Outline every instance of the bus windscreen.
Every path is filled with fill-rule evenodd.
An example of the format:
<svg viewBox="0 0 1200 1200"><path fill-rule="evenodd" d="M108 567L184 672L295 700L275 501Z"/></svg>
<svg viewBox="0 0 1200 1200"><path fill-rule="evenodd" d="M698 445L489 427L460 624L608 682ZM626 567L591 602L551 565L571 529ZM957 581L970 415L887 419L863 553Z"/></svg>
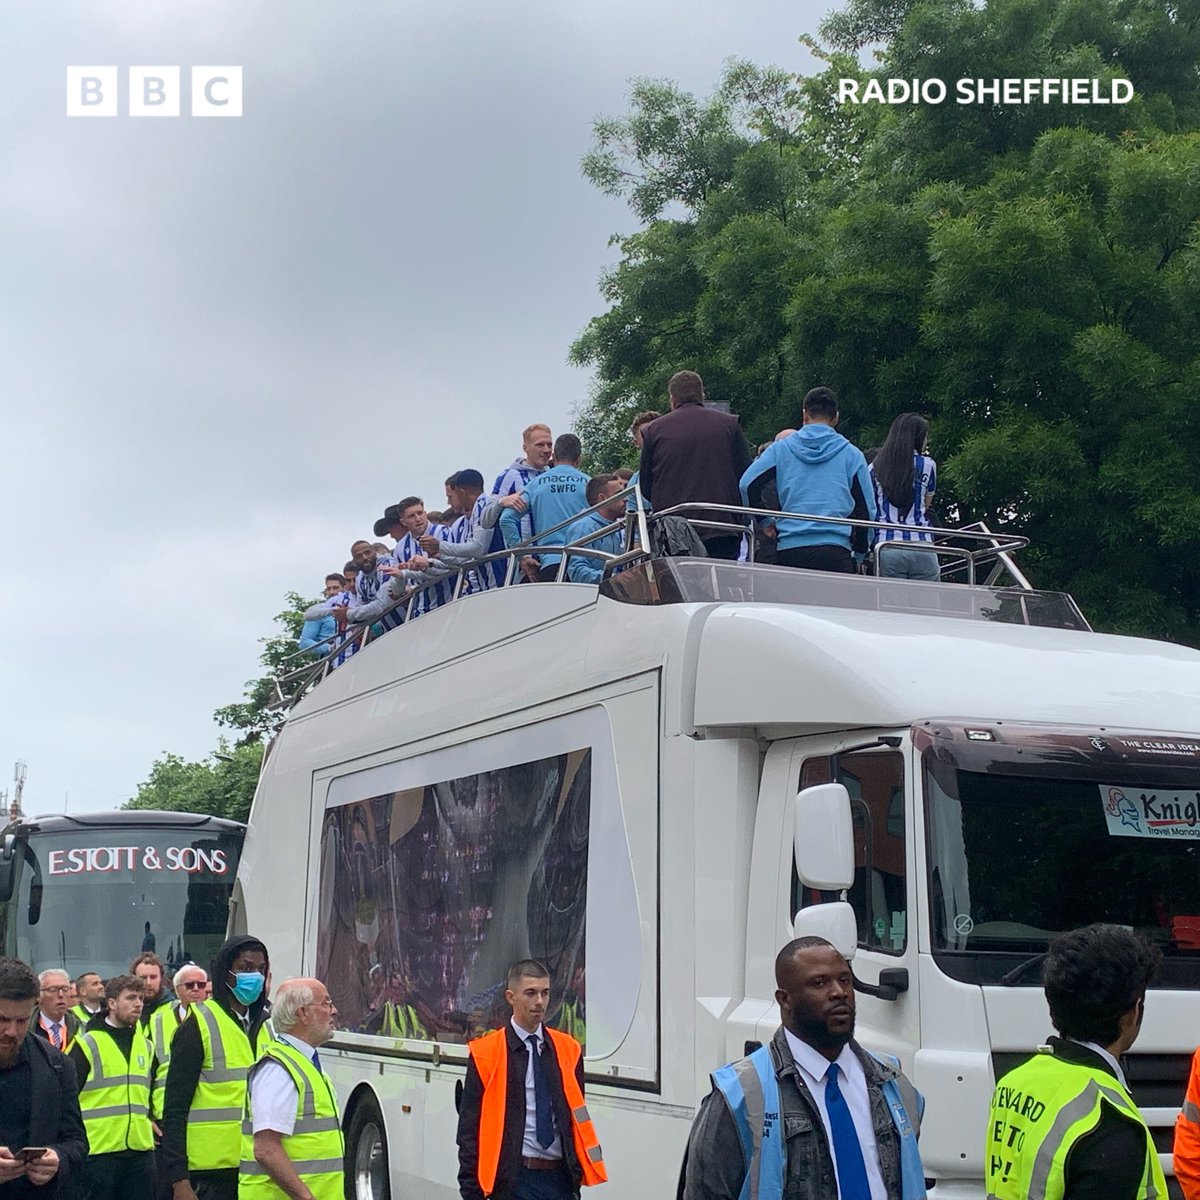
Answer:
<svg viewBox="0 0 1200 1200"><path fill-rule="evenodd" d="M17 849L17 871L12 900L0 906L0 953L17 956L40 970L52 967L66 970L72 977L89 970L106 977L128 971L132 960L142 951L153 951L165 962L168 974L190 960L206 967L225 936L229 900L236 875L241 845L241 832L198 832L177 828L121 827L33 833Z"/></svg>

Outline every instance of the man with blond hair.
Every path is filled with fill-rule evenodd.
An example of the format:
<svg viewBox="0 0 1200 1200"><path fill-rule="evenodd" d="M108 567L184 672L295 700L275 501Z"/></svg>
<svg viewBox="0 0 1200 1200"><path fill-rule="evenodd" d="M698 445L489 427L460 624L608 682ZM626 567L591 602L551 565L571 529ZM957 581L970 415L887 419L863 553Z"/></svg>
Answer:
<svg viewBox="0 0 1200 1200"><path fill-rule="evenodd" d="M249 1074L238 1189L239 1200L292 1197L296 1200L342 1200L344 1142L333 1085L322 1069L317 1049L331 1038L336 1027L337 1011L324 984L315 978L295 978L281 983L271 1010L276 1036Z"/></svg>
<svg viewBox="0 0 1200 1200"><path fill-rule="evenodd" d="M532 478L538 476L551 465L553 458L553 438L549 427L540 422L528 426L523 432L523 455L517 459L498 476L492 490L492 497L497 500L521 493ZM527 511L521 516L519 542L528 540L534 535L531 515Z"/></svg>

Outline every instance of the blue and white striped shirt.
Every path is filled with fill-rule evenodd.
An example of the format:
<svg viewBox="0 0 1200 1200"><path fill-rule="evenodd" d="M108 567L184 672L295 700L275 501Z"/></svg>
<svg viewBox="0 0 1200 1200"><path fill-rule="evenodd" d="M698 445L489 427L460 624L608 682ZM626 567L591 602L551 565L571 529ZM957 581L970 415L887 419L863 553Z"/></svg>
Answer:
<svg viewBox="0 0 1200 1200"><path fill-rule="evenodd" d="M408 532L397 544L395 555L397 563L407 562L418 554L425 555L418 541L418 536L429 536L449 540L449 526L429 522L423 534L415 536ZM453 580L445 580L428 586L417 595L411 612L414 617L447 603L451 598L453 591Z"/></svg>
<svg viewBox="0 0 1200 1200"><path fill-rule="evenodd" d="M911 526L911 530L876 530L876 541L933 542L933 535L920 530L933 526L933 522L925 510L936 489L936 464L932 458L914 453L914 464L911 508L904 515L888 500L875 474L873 464L869 468L874 492L878 520Z"/></svg>
<svg viewBox="0 0 1200 1200"><path fill-rule="evenodd" d="M370 572L360 570L355 581L355 600L352 609L376 605L381 587L386 588L390 578L380 574L379 567L395 565L397 561L392 555L382 555L377 558L375 569ZM377 620L387 632L403 623L403 606L382 615L370 614L371 621ZM391 596L385 596L385 604L391 602Z"/></svg>
<svg viewBox="0 0 1200 1200"><path fill-rule="evenodd" d="M524 491L530 480L543 473L544 468L533 468L523 457L516 460L498 476L492 491L492 497L499 498ZM520 536L517 541L526 541L533 537L532 514L527 510L519 519Z"/></svg>

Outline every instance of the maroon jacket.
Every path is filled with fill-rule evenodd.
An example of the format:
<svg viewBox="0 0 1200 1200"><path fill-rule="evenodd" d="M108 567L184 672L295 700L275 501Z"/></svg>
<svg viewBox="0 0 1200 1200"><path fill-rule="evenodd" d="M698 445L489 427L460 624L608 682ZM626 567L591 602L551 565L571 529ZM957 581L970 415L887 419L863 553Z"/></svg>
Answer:
<svg viewBox="0 0 1200 1200"><path fill-rule="evenodd" d="M702 501L741 506L739 480L751 461L750 449L737 417L697 404L684 404L645 426L638 481L641 490L655 511L660 512L682 503ZM696 510L682 515L695 519L731 520L733 515ZM700 528L696 531L706 540L729 535L731 531Z"/></svg>

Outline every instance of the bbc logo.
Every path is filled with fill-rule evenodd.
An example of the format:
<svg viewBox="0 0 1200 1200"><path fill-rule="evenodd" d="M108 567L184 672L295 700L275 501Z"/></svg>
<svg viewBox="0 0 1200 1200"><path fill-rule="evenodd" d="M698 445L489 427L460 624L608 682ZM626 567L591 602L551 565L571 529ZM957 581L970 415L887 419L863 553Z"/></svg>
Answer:
<svg viewBox="0 0 1200 1200"><path fill-rule="evenodd" d="M127 75L128 115L132 117L180 117L182 103L181 70L179 66L130 66ZM66 110L69 117L118 117L119 87L119 68L115 66L67 66ZM191 96L190 115L194 117L242 117L242 66L192 66L191 71Z"/></svg>

